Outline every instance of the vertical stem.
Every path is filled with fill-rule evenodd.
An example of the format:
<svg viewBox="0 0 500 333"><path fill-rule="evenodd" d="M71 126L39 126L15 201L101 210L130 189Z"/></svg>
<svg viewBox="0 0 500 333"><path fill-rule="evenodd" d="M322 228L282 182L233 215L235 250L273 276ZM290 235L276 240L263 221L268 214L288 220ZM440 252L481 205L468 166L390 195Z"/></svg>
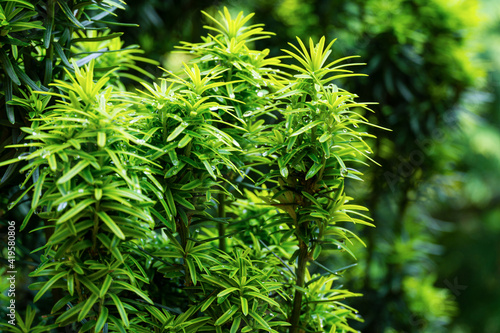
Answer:
<svg viewBox="0 0 500 333"><path fill-rule="evenodd" d="M187 239L189 235L189 231L187 227L185 225L181 218L177 216L176 219L176 228L180 238L180 243L184 250L186 247L187 243Z"/></svg>
<svg viewBox="0 0 500 333"><path fill-rule="evenodd" d="M176 220L176 229L179 235L180 239L180 244L182 247L184 251L183 263L185 274L185 280L184 282L186 287L191 286L192 286L192 283L189 272L189 267L187 263L187 255L186 253L187 243L189 235L189 227L187 227L180 217L177 216L175 220Z"/></svg>
<svg viewBox="0 0 500 333"><path fill-rule="evenodd" d="M165 113L162 108L160 111L161 113L161 117L163 130L162 133L164 142L166 142L167 136L167 125L166 127L167 121L167 117L165 117Z"/></svg>
<svg viewBox="0 0 500 333"><path fill-rule="evenodd" d="M92 249L92 253L93 255L96 251L97 243L97 236L99 229L99 218L97 214L100 210L100 200L98 200L95 204L94 223L92 235L92 244L93 242ZM98 161L101 166L105 164L103 159L103 155L99 156L99 161ZM100 151L104 150L103 149L102 147L98 147L99 152Z"/></svg>
<svg viewBox="0 0 500 333"><path fill-rule="evenodd" d="M93 242L92 249L92 253L95 253L97 244L97 235L99 231L99 218L97 214L98 211L99 213L100 207L100 201L97 201L95 205L94 222L92 236L92 244Z"/></svg>
<svg viewBox="0 0 500 333"><path fill-rule="evenodd" d="M296 273L297 278L296 285L299 287L303 288L305 283L305 273L306 267L308 260L308 247L306 243L301 239L299 239L299 246L298 265ZM302 292L296 289L294 295L293 307L290 320L291 325L290 329L290 333L299 333L299 326L301 311L302 302L303 296Z"/></svg>
<svg viewBox="0 0 500 333"><path fill-rule="evenodd" d="M219 239L219 249L225 253L227 249L226 240L224 236L226 227L224 223L219 223L218 226L218 233L219 237L223 237ZM220 218L224 218L226 217L225 206L225 194L223 193L219 193L218 196L219 205L218 206L218 217Z"/></svg>

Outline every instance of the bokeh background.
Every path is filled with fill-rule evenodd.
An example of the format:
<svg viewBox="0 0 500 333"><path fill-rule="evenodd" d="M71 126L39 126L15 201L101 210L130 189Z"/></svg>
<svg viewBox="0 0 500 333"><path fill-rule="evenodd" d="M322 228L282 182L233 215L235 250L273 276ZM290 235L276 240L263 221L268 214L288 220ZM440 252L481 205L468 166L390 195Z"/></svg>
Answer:
<svg viewBox="0 0 500 333"><path fill-rule="evenodd" d="M365 114L372 122L390 130L372 129L378 139L372 141L374 159L382 166L364 169L366 181L349 184L350 190L360 203L370 208L376 228L358 228L367 247L356 245L355 252L360 254L355 267L347 271L344 282L349 290L364 293L363 297L345 302L359 310L364 322L351 324L362 332L404 333L417 332L500 333L500 32L500 3L496 0L241 0L221 1L199 0L130 0L126 11L117 12L116 22L137 23L141 27L111 26L117 31L126 32L122 37L126 45L139 44L146 56L159 61L163 67L174 70L190 56L173 52L180 41L196 42L208 32L202 28L208 22L200 10L215 15L225 5L233 12L256 13L251 23L264 23L266 30L274 32L276 36L256 42L256 48L268 48L275 56L298 36L303 39L337 38L331 59L353 55L361 56L351 61L367 63L356 70L369 75L338 82L340 86L359 95L359 100L379 103L373 106L374 114ZM349 256L340 256L335 251L335 256L326 253L321 259L337 268L355 263ZM7 212L8 195L1 195L0 217L22 219L22 210ZM29 259L29 251L22 245L37 243L36 235L20 235L20 250ZM152 65L144 65L145 69L161 77L162 71ZM8 185L0 185L5 194L9 191Z"/></svg>

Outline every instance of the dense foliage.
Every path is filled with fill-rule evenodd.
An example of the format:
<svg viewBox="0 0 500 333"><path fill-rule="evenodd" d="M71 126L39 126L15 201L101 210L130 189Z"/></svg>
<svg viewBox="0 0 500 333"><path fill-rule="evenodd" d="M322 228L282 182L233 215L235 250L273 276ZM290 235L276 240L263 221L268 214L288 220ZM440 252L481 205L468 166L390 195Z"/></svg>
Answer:
<svg viewBox="0 0 500 333"><path fill-rule="evenodd" d="M5 148L15 150L14 158L4 158L0 165L29 175L19 185L23 192L10 199L9 208L30 206L18 231L39 231L46 238L31 256L37 267L30 274L35 306L44 301L42 321L34 320L35 312L28 306L24 319L16 312L17 327L1 323L3 330L12 332L45 331L61 327L74 331L192 332L203 331L228 332L300 332L305 331L354 332L348 320L360 320L355 310L341 302L347 297L360 296L343 288L336 280L348 268L321 264L320 254L346 252L356 256L347 244L362 241L347 224L372 225L364 207L354 204L344 188L345 179L361 180L357 165L365 165L372 148L363 139L373 137L365 131L370 124L363 114L370 109L357 96L335 85L336 80L358 75L346 69L345 58L329 61L333 43L302 41L283 52L295 63L281 63L280 57L268 57L269 50L252 50L250 42L271 36L259 25L246 25L251 17L240 14L233 18L226 8L215 18L205 13L213 24L201 43L184 43L179 48L195 57L179 74L167 71L157 84L142 83L142 90L127 91L119 78L140 79L122 69L133 69L147 75L134 61L150 62L115 41L119 34L108 32L73 32L69 58L61 52L57 64L64 68L58 78L16 92L16 96L6 96L8 119L25 134L16 137L16 143ZM100 10L92 4L68 8L66 3L57 3L71 25L81 26L85 10ZM18 124L12 116L17 108L26 119L26 125ZM4 60L5 73L15 84L15 73ZM60 31L54 30L53 45L59 45ZM16 65L27 69L23 58ZM39 8L50 11L50 3ZM19 1L21 10L29 5ZM322 268L313 273L311 266ZM122 58L113 57L119 51Z"/></svg>
<svg viewBox="0 0 500 333"><path fill-rule="evenodd" d="M484 97L476 91L478 81L484 77L484 68L491 68L490 88L498 87L493 59L485 67L474 56L479 42L485 40L485 46L493 55L495 42L484 38L484 30L473 35L475 26L486 19L478 17L478 4L485 1L406 0L400 1L370 0L366 1L286 0L282 1L250 1L226 2L233 8L254 11L277 36L325 36L339 39L333 54L359 54L368 65L359 69L370 76L365 79L347 80L341 85L366 99L380 102L380 112L369 120L394 131L374 131L378 138L372 147L382 168L365 169L365 186L355 183L353 189L371 211L378 227L361 230L366 237L367 249L357 248L360 265L353 270L347 282L351 289L362 290L366 297L349 301L365 315L365 322L354 326L366 331L448 332L453 317L460 322L475 322L458 328L467 331L486 330L484 322L476 318L494 317L494 301L487 307L489 315L472 315L478 307L485 311L485 307L473 302L474 295L491 292L495 285L490 283L487 288L472 278L472 271L482 270L481 276L492 276L492 265L470 265L480 259L467 260L469 269L462 268L457 258L475 248L477 256L495 260L490 251L482 251L476 243L478 239L495 238L499 233L484 231L482 221L496 215L496 199L498 192L489 186L496 177L495 154L488 150L489 142L497 142L497 109L485 113ZM176 23L182 20L184 6L198 6L213 11L214 3L203 1L181 1L182 5L165 2L146 1L133 6L137 10L126 13L132 20L144 26L160 26L173 35L195 37L199 19L194 11L188 14L194 23L185 27ZM148 53L166 63L173 63L168 47L160 48L152 44L149 35L130 31L142 40ZM279 39L257 40L258 45L269 48L271 54L277 55L282 47ZM498 7L493 0L484 12L497 19ZM176 13L174 21L162 20L166 12ZM493 25L488 27L491 37L499 28ZM487 209L483 216L478 216L479 206ZM459 315L453 301L457 301L462 309ZM471 117L471 110L485 119ZM455 251L446 250L450 240ZM473 237L469 230L479 230ZM464 284L469 287L464 297L464 289ZM454 232L444 237L443 232Z"/></svg>
<svg viewBox="0 0 500 333"><path fill-rule="evenodd" d="M270 49L260 64L252 60L253 66L272 67L280 77L295 70L276 66L284 44L298 36L305 40L312 36L314 40L340 38L331 50L334 58L358 53L368 65L358 69L370 77L339 80L335 84L361 96L362 100L377 101L376 114L362 113L370 122L393 129L389 131L370 130L379 138L373 141L366 139L381 167L355 167L365 174L363 183L346 179L346 191L370 209L377 228L345 228L359 234L368 246L345 244L344 252L322 246L322 253L308 266L309 274L320 274L353 264L350 252L357 256L359 265L346 271L343 280L334 280L332 286L345 283L347 289L363 293L363 297L348 298L343 302L360 310L364 322L351 321L351 326L362 331L401 332L496 331L500 328L496 313L498 296L480 300L477 295L498 295L498 287L495 251L498 235L498 119L498 62L496 58L498 6L495 1L478 1L489 6L483 11L493 20L478 19L476 1L413 0L395 1L373 0L344 2L325 0L240 1L227 2L230 13L252 12L278 37L257 39L244 44L251 51ZM248 124L256 116L265 123L256 127L254 133L282 121L278 103L273 110L266 98L276 97L276 86L266 86L251 73L231 66L239 63L200 36L204 23L220 29L201 9L217 19L221 1L190 0L168 1L145 0L129 3L130 8L114 16L114 2L97 2L112 15L101 11L93 4L82 2L72 14L87 30L82 30L58 1L39 3L2 22L1 44L15 71L22 70L41 89L50 88L43 78L50 59L52 64L52 79L65 79L64 67L73 72L72 60L81 66L94 58L94 77L99 78L106 74L115 94L125 89L136 76L146 75L143 68L159 77L162 73L144 59L133 58L140 50L134 46L124 46L121 38L129 44L140 43L149 58L159 60L165 68L175 71L196 55L200 60L195 60L203 76L215 62L220 68L212 72L210 83L234 81L230 85L217 87L217 105L229 108L217 111L222 121L233 123L232 109ZM261 164L271 156L282 156L279 148L255 162L239 150L252 149L262 156L277 139L264 136L256 148L235 126L228 134L241 146L230 148L236 168L227 171L210 153L211 162L231 183L225 183L223 193L210 197L218 202L205 210L210 216L231 222L204 229L218 246L229 252L237 241L264 252L272 251L288 264L284 257L295 250L292 238L282 242L279 224L263 230L262 220L271 218L275 212L268 207L276 177L250 188L271 169ZM31 93L25 76L17 74L21 85L12 84L12 104L2 116L1 161L34 152L34 148L4 149L28 134L18 128L30 126L29 118L55 103L57 98ZM22 197L17 171L23 164L2 167L1 219L22 221L30 209L31 197ZM29 250L45 245L45 230L18 233L18 257L26 274L18 274L18 284L24 285L45 279L26 276L41 260ZM159 83L141 89L150 96L140 95L138 103L156 103L154 95L163 89ZM478 79L484 76L482 68L489 68L488 89L494 99L474 90ZM485 40L484 65L473 57L473 44ZM35 303L41 309L52 307L49 292ZM170 53L180 39L197 42L183 45L185 53ZM1 72L3 96L9 98L8 74ZM179 77L168 76L170 84L183 85L188 78L176 72ZM54 21L49 33L42 28L50 21L47 14L52 5ZM22 287L22 304L33 298L33 293ZM41 224L39 215L33 214L27 230ZM52 34L53 48L44 48L44 34ZM473 36L471 30L480 20L485 28ZM241 175L236 170L249 162L252 168ZM17 199L19 203L11 210L6 206ZM231 100L229 90L244 104ZM120 22L140 23L141 29ZM26 185L39 176L35 170ZM280 58L280 62L291 65L293 60ZM83 43L82 37L100 39ZM229 130L219 123L216 127L224 132ZM57 44L61 45L65 57L61 56ZM13 115L16 122L13 126L8 120ZM119 61L120 67L107 74ZM159 274L154 285L164 280ZM224 232L232 238L218 238ZM18 45L13 38L29 44ZM6 281L1 281L2 290L7 288ZM3 6L14 1L0 1ZM273 255L278 265L283 263Z"/></svg>

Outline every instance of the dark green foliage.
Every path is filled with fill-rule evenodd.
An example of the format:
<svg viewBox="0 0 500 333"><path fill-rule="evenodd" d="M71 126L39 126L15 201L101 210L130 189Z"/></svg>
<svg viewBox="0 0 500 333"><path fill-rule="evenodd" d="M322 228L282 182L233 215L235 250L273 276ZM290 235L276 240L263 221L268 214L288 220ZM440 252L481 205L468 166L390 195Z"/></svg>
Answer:
<svg viewBox="0 0 500 333"><path fill-rule="evenodd" d="M288 331L287 321L293 317L313 332L333 327L340 331L348 318L358 319L346 303L360 310L364 322L351 320L348 325L364 331L446 332L452 328L495 331L498 326L493 312L475 294L496 294L494 253L498 196L495 178L486 171L498 165L496 114L478 106L478 94L465 94L482 74L468 53L469 29L477 20L474 0L455 2L436 0L387 1L379 0L342 2L325 0L231 1L229 10L253 12L277 38L257 25L242 30L246 16L220 16L211 1L151 1L135 2L115 19L88 2L36 2L2 1L23 14L1 22L1 82L3 113L0 163L16 157L19 162L2 166L1 219L21 221L32 216L19 238L18 254L26 273L19 282L46 292L35 302L35 309L49 309L59 300L56 316L68 311L66 275L47 287L46 281L69 267L60 253L74 251L79 257L94 256L122 265L129 274L95 278L94 284L109 287L89 312L85 328L116 330L126 312L130 330L207 331L254 331L269 325L277 331ZM333 58L358 53L368 65L358 69L370 77L335 81L333 86L311 73L307 59L275 58L289 53L280 51L285 41L294 40L296 34L305 41L312 35L314 40L340 38L331 50ZM105 112L124 107L117 115L121 120L84 129L81 122L60 117L71 113L74 102L63 87L74 74L73 62L82 68L93 59L93 82L105 78L105 88L93 96L105 96L104 90L112 88ZM70 219L74 226L96 214L104 237L95 241L97 249L91 253L92 230L77 230L76 236L55 221L86 198L96 200L116 200L122 211L91 204ZM343 188L371 210L378 228L356 228L344 222L333 225L326 217L338 218ZM131 45L139 41L151 58L160 60L170 72L155 84L144 83L140 91L131 93L128 85L139 76L153 78L154 62L138 56L137 46L124 46L121 37ZM124 170L130 181L114 170L103 171L67 155L78 148L58 138L63 132L64 138L84 135L76 143L117 170ZM361 104L352 115L341 109L329 128L331 99L345 98L352 110L356 96L339 87L358 93L363 99L381 102L375 117ZM55 183L61 178L72 187L93 188L63 208L54 196L64 194ZM34 131L27 127L41 126L50 132L50 123L70 125L74 132L58 130L54 139L21 141ZM112 180L104 189L116 184L120 193L105 197L87 175L89 169ZM64 241L45 257L29 251L46 246L53 232L88 242ZM441 232L452 227L435 218L455 222L460 227L443 241L453 245L435 265L431 262L444 250L438 246ZM63 266L27 277L27 273L58 252ZM17 178L28 157L39 160L45 185L29 186L40 177L37 168L26 167L26 181ZM26 326L54 323L55 316L41 317L29 309L26 313ZM340 152L352 150L360 162L367 162L371 152L383 167L368 168ZM363 135L367 120L395 131L374 131L378 140ZM146 293L153 305L133 291L121 289L114 281L128 282ZM96 148L102 143L117 156L121 168L115 167L113 158ZM300 43L286 49L293 53L313 53L307 42L304 50ZM359 266L344 273L344 282L335 276L354 264L351 254L359 258ZM114 129L126 127L133 140L108 140L125 134ZM485 121L462 112L472 104ZM39 291L21 290L21 305ZM181 39L195 42L180 44L181 53L168 53ZM199 39L203 24L210 24L209 35ZM301 318L292 315L294 304L300 304ZM45 13L54 4L54 24ZM46 88L61 96L31 92ZM151 216L156 225L141 222L141 216ZM131 24L116 26L121 21L140 23L140 30ZM100 1L105 10L119 3ZM141 214L131 217L126 203ZM71 145L60 152L53 147L67 143ZM352 242L357 233L367 244ZM148 236L136 242L137 230ZM353 181L364 171L364 183ZM181 60L191 63L176 71ZM49 150L52 161L41 159ZM455 299L462 309L457 317ZM43 206L52 199L58 206ZM46 225L32 234L25 231ZM23 144L44 143L43 148ZM35 198L51 190L48 198ZM94 102L84 105L95 112ZM21 143L14 150L4 146ZM248 278L242 288L243 270ZM325 77L352 73L335 72ZM40 207L30 212L32 202ZM92 295L84 286L83 296ZM493 78L492 90L499 87ZM368 217L356 222L369 223Z"/></svg>
<svg viewBox="0 0 500 333"><path fill-rule="evenodd" d="M34 251L40 264L29 276L36 280L29 288L37 291L33 301L50 303L50 318L33 329L39 331L61 326L73 331L192 332L296 332L309 331L354 332L349 321L360 320L353 309L342 303L343 299L360 295L342 288L336 276L350 267L327 267L319 261L322 251L354 253L347 244L363 243L348 224L373 226L362 212L368 209L352 203L344 188L345 179L361 180L362 173L353 167L365 165L372 148L363 140L372 136L366 132L370 124L361 112L372 111L356 95L336 86L338 79L359 75L347 69L343 59L329 61L333 43L307 41L307 46L299 39L283 52L296 64L283 64L278 57L268 57L269 51L252 50L250 42L271 36L259 25L247 25L252 15L232 17L226 8L215 17L205 14L213 23L202 43L183 43L180 49L195 57L180 73L167 72L156 84L143 83L144 90L126 91L119 78L136 78L119 70L129 67L147 75L134 61L153 62L135 55L113 40L118 34L81 32L73 40L74 57L60 58L66 74L47 83L51 91L21 91L10 105L29 111L30 125L21 127L23 141L7 147L18 151L17 157L0 161L0 167L21 164L20 172L38 176L33 183L30 176L19 186L26 191L8 206L12 209L24 195L30 198L31 206L18 230L44 230L45 243ZM83 25L66 3L60 3L61 10L74 26ZM114 50L128 56L116 67L112 60ZM4 331L21 332L18 328L2 323ZM29 308L26 322L33 322L33 311ZM312 267L322 267L323 272L313 273ZM46 315L48 308L39 309Z"/></svg>
<svg viewBox="0 0 500 333"><path fill-rule="evenodd" d="M284 40L307 36L339 38L332 53L338 57L348 54L359 54L368 65L359 69L370 76L366 79L346 80L341 85L349 91L354 91L365 99L380 102L380 110L375 117L366 115L369 120L394 131L373 131L379 138L372 146L376 160L384 167L365 170L365 186L355 183L357 194L371 211L378 224L376 229L367 228L360 232L366 235L367 249L358 248L360 265L348 281L352 289L363 289L366 296L354 304L365 316L365 323L356 327L372 331L396 330L412 332L448 330L447 326L456 310L431 300L439 299L446 303L455 297L443 281L455 278L453 269L442 270L439 277L431 278L440 269L431 263L437 254L442 253L437 240L442 230L450 230L449 225L435 221L426 201L440 200L454 190L459 198L468 197L476 205L484 199L488 208L496 205L495 195L482 197L479 189L489 188L495 178L486 171L491 164L480 158L491 142L498 142L489 136L480 140L474 135L465 134L452 145L447 143L453 138L444 134L467 131L472 119L464 111L464 100L471 99L468 104L479 104L474 94L467 94L485 74L482 68L491 68L489 59L482 67L474 57L475 50L469 42L482 40L484 33L471 30L479 21L476 8L481 1L410 0L400 1L370 0L364 1L298 0L269 1L253 0L249 1L227 1L228 6L238 12L242 8L255 13L279 38L257 40L256 46L270 49L270 55L279 55ZM145 28L153 22L175 35L184 35L194 40L204 18L187 11L193 23L186 27L175 23L184 15L186 6L196 6L214 14L214 2L206 1L146 2L131 5L138 10L129 12ZM456 218L450 213L456 211L458 205L454 201L443 206L439 218L453 223L469 214L457 214ZM147 50L153 56L168 64L170 47L160 48L155 45ZM452 164L456 162L461 175L470 169L481 170L481 177L472 179L459 177ZM477 111L491 124L497 112ZM472 241L467 231L463 236L470 241L457 242L456 249ZM493 89L498 88L497 79L493 76L489 83ZM465 276L476 269L463 269L460 276ZM485 48L490 48L498 43L487 40ZM166 20L167 13L174 13L175 20ZM469 308L473 308L462 296L459 300ZM415 281L419 281L420 289L411 290ZM492 1L486 13L495 13ZM463 158L471 158L466 167L462 163ZM441 180L444 175L448 176L450 184ZM492 25L489 30L497 31L499 27ZM453 190L435 190L444 186ZM487 160L496 160L493 153ZM464 187L457 185L459 180L464 183ZM475 323L470 330L479 329ZM371 312L376 307L380 313ZM485 193L497 193L489 189ZM436 191L442 197L434 197Z"/></svg>

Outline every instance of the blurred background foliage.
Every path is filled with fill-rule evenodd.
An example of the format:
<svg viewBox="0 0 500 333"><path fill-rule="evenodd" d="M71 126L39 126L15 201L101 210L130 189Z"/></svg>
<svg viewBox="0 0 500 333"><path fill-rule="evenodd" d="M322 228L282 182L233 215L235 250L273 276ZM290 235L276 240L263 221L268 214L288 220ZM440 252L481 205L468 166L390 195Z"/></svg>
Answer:
<svg viewBox="0 0 500 333"><path fill-rule="evenodd" d="M215 12L225 5L235 12L256 13L252 23L264 23L267 31L275 31L277 38L256 41L257 48L269 48L272 56L298 36L302 38L326 36L328 41L337 37L332 58L358 54L367 65L357 69L370 76L346 81L343 87L359 94L361 100L379 102L372 108L377 112L369 120L393 131L373 130L379 139L374 142L374 156L382 166L365 169L366 181L349 184L360 203L369 207L377 227L361 230L367 248L357 248L358 265L347 272L345 281L349 290L363 293L364 297L347 302L361 311L364 322L351 324L362 332L500 332L500 242L500 96L500 4L495 0L279 0L275 1L257 0L208 1L204 0L130 0L127 8L112 19L122 26L109 25L113 31L81 32L79 38L93 38L119 31L125 33L118 39L83 43L64 48L65 54L77 61L85 60L85 51L131 49L122 54L110 52L100 60L103 70L122 62L123 69L132 69L129 85L144 73L143 68L157 76L161 73L147 58L159 61L164 68L173 69L190 56L171 52L180 41L198 42L206 22L200 11ZM48 60L41 47L41 56L30 60L28 65L40 67L41 78L31 78L46 85L51 79L42 77ZM22 219L23 212L19 210L6 213L7 196L2 196L2 218ZM20 236L23 244L37 239L35 234ZM347 255L344 261L331 264L338 267L353 264ZM64 64L54 64L53 78L58 76ZM13 140L6 133L2 124L2 141ZM135 44L139 44L145 53L137 56ZM141 27L127 26L122 23L137 23Z"/></svg>
<svg viewBox="0 0 500 333"><path fill-rule="evenodd" d="M172 53L179 40L198 41L204 21L200 11L214 12L224 4L234 11L255 12L255 22L264 23L267 31L274 31L278 37L257 42L259 48L269 48L272 56L297 36L302 38L326 36L328 40L336 38L333 57L359 55L367 65L357 69L370 76L346 81L344 87L359 94L362 100L379 102L371 121L391 129L392 132L377 130L374 154L383 167L364 170L368 179L362 184L350 184L372 212L378 228L362 230L367 245L362 255L346 280L351 290L362 291L365 296L350 303L364 316L365 323L352 323L363 332L500 332L500 319L497 314L500 300L499 271L500 199L500 130L500 57L500 5L495 0L360 0L348 1L326 0L307 0L169 1L147 0L129 4L131 8L120 17L122 21L138 23L142 28L127 30L123 38L130 43L137 40L148 56L161 62L165 68L174 68L187 57ZM352 264L346 256L344 264Z"/></svg>

